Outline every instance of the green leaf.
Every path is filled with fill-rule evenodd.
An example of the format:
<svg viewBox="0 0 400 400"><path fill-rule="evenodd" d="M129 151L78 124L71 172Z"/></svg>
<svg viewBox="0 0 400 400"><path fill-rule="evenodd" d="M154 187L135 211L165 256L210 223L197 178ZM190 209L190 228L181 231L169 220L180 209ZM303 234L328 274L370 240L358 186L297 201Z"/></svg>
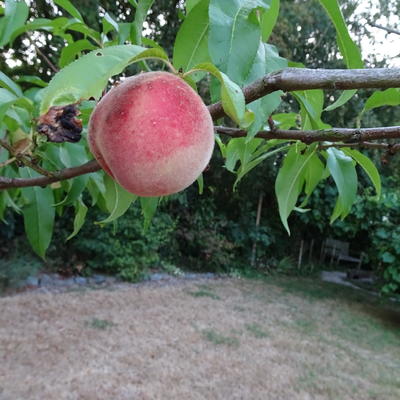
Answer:
<svg viewBox="0 0 400 400"><path fill-rule="evenodd" d="M200 195L203 194L204 187L204 183L203 174L199 174L201 175L197 178L198 187L199 189L199 193Z"/></svg>
<svg viewBox="0 0 400 400"><path fill-rule="evenodd" d="M226 146L222 141L218 134L215 134L215 139L219 147L221 154L223 158L226 158Z"/></svg>
<svg viewBox="0 0 400 400"><path fill-rule="evenodd" d="M278 114L274 114L272 117L274 122L280 129L285 130L295 127L297 127L297 122L299 115L296 113L280 113Z"/></svg>
<svg viewBox="0 0 400 400"><path fill-rule="evenodd" d="M83 164L88 161L89 161L89 157L87 155L83 141L78 143L64 143L59 146L59 151L58 155L60 160L63 164L63 166L68 168Z"/></svg>
<svg viewBox="0 0 400 400"><path fill-rule="evenodd" d="M185 72L197 64L204 62L208 62L210 59L208 52L208 41L209 21L208 12L209 0L202 0L196 5L186 17L177 34L174 46L173 55L173 64L178 69L182 68Z"/></svg>
<svg viewBox="0 0 400 400"><path fill-rule="evenodd" d="M152 6L154 0L139 0L137 3L134 20L132 24L131 31L131 42L138 45L142 45L142 34L143 24L146 18L148 13Z"/></svg>
<svg viewBox="0 0 400 400"><path fill-rule="evenodd" d="M195 66L192 71L204 71L209 72L218 79L221 84L221 99L223 108L226 114L233 120L240 125L241 125L245 117L245 101L243 93L239 86L231 80L228 76L217 69L213 64L209 63L202 63Z"/></svg>
<svg viewBox="0 0 400 400"><path fill-rule="evenodd" d="M349 33L343 16L340 9L339 4L337 0L319 0L322 5L325 9L334 25L336 30L337 36L337 41L339 49L348 68L363 68L363 63L359 47L355 44L351 38Z"/></svg>
<svg viewBox="0 0 400 400"><path fill-rule="evenodd" d="M29 14L29 8L25 2L25 1L6 0L5 3L4 16L0 20L0 47L8 44L14 31L24 26Z"/></svg>
<svg viewBox="0 0 400 400"><path fill-rule="evenodd" d="M109 210L110 214L107 218L96 223L100 224L104 224L109 223L115 220L121 216L127 211L130 206L137 198L137 196L133 194L128 192L123 188L115 181L106 174L104 178L105 186L106 191L104 195L106 202L107 209Z"/></svg>
<svg viewBox="0 0 400 400"><path fill-rule="evenodd" d="M83 23L84 22L82 16L79 12L69 0L54 0L54 3L59 6L65 10L72 16L78 20Z"/></svg>
<svg viewBox="0 0 400 400"><path fill-rule="evenodd" d="M133 60L131 59L147 49L133 45L118 45L92 51L73 62L61 70L56 74L42 93L42 100L40 110L41 114L45 113L52 105L62 105L74 103L80 100L92 97L99 98L110 77L119 73Z"/></svg>
<svg viewBox="0 0 400 400"><path fill-rule="evenodd" d="M301 110L300 113L302 121L302 129L306 130L309 129L323 129L331 127L324 123L321 119L321 115L323 106L324 96L323 91L319 89L312 90L302 91L297 91L291 92L300 105Z"/></svg>
<svg viewBox="0 0 400 400"><path fill-rule="evenodd" d="M118 23L119 30L118 39L118 44L122 45L123 44L130 40L130 37L131 23L119 22L121 23Z"/></svg>
<svg viewBox="0 0 400 400"><path fill-rule="evenodd" d="M152 219L156 211L159 202L159 198L157 197L141 197L140 200L142 211L142 213L144 217L144 230L146 231L150 225Z"/></svg>
<svg viewBox="0 0 400 400"><path fill-rule="evenodd" d="M254 61L253 65L247 78L245 84L249 84L262 77L266 74L287 67L287 60L279 56L278 50L274 46L260 42L259 48ZM254 113L255 117L254 123L249 127L247 134L247 141L251 140L259 130L263 128L268 118L274 110L278 107L281 102L282 91L276 91L253 102L248 105L248 108Z"/></svg>
<svg viewBox="0 0 400 400"><path fill-rule="evenodd" d="M78 55L84 50L93 50L97 48L94 45L86 39L82 39L75 42L67 46L62 49L60 58L59 63L60 68L64 68L67 65L74 61L77 55Z"/></svg>
<svg viewBox="0 0 400 400"><path fill-rule="evenodd" d="M389 263L391 264L396 261L396 259L394 255L389 252L385 251L382 255L382 261L385 263Z"/></svg>
<svg viewBox="0 0 400 400"><path fill-rule="evenodd" d="M319 0L322 5L328 14L336 29L338 46L341 53L348 68L363 68L364 66L359 47L355 44L351 38L337 0ZM350 90L348 91L344 91L338 99L331 105L326 108L326 111L331 111L346 103L356 92L356 90Z"/></svg>
<svg viewBox="0 0 400 400"><path fill-rule="evenodd" d="M278 200L279 212L282 223L290 235L290 231L287 220L290 214L294 209L303 186L304 182L304 175L307 167L315 152L315 150L312 145L303 152L298 150L297 145L292 145L284 160L283 164L279 171L275 184L275 192Z"/></svg>
<svg viewBox="0 0 400 400"><path fill-rule="evenodd" d="M331 223L339 217L344 218L350 211L356 197L357 189L357 174L351 157L346 156L344 152L338 149L332 147L327 149L327 165L338 189L338 199L333 213L331 217Z"/></svg>
<svg viewBox="0 0 400 400"><path fill-rule="evenodd" d="M263 13L261 19L262 41L267 42L279 16L280 0L272 0L271 3L270 8Z"/></svg>
<svg viewBox="0 0 400 400"><path fill-rule="evenodd" d="M186 13L189 14L194 7L201 1L203 0L186 0Z"/></svg>
<svg viewBox="0 0 400 400"><path fill-rule="evenodd" d="M163 48L155 41L149 38L145 37L143 37L142 40L143 44L148 47L153 48L160 48L158 49L163 50Z"/></svg>
<svg viewBox="0 0 400 400"><path fill-rule="evenodd" d="M7 89L15 94L16 96L20 97L24 96L23 95L21 88L12 80L6 75L2 72L0 70L0 86Z"/></svg>
<svg viewBox="0 0 400 400"><path fill-rule="evenodd" d="M209 43L209 49L211 60L218 68L229 76L234 81L239 84L243 84L251 68L258 49L261 35L261 29L255 9L262 9L267 10L272 0L210 0L209 13L210 24Z"/></svg>
<svg viewBox="0 0 400 400"><path fill-rule="evenodd" d="M309 162L304 174L305 184L304 190L306 197L302 203L300 207L304 207L307 203L313 191L320 181L324 179L325 166L324 165L319 158L317 154L313 154Z"/></svg>
<svg viewBox="0 0 400 400"><path fill-rule="evenodd" d="M105 13L102 23L103 25L103 32L105 35L111 31L114 30L118 33L119 31L119 26L117 22L107 13Z"/></svg>
<svg viewBox="0 0 400 400"><path fill-rule="evenodd" d="M378 200L381 196L381 181L379 173L376 167L370 158L369 158L360 152L356 150L347 148L343 148L342 151L346 154L351 157L363 168L365 172L368 176L373 184L377 195Z"/></svg>
<svg viewBox="0 0 400 400"><path fill-rule="evenodd" d="M59 206L69 205L75 202L80 196L84 190L87 184L89 176L85 175L83 175L74 178L68 181L67 185L68 185L67 193L64 199L60 202L54 205Z"/></svg>
<svg viewBox="0 0 400 400"><path fill-rule="evenodd" d="M28 22L24 24L17 29L15 29L10 37L9 42L12 44L16 37L17 37L26 32L31 31L43 29L43 30L50 31L53 29L53 20L44 18L38 18L30 22Z"/></svg>
<svg viewBox="0 0 400 400"><path fill-rule="evenodd" d="M71 239L78 234L80 230L84 223L85 219L88 209L82 200L83 199L79 199L74 205L75 209L75 216L73 225L74 227L73 232L67 237L67 241Z"/></svg>
<svg viewBox="0 0 400 400"><path fill-rule="evenodd" d="M53 193L50 187L41 188L36 186L23 188L21 190L22 195L26 202L26 203L22 209L24 220L25 231L29 241L33 249L40 257L44 258L47 249L50 243L53 231L55 212L53 205L54 201ZM22 168L20 174L21 177L26 178L31 178L39 175L26 168Z"/></svg>
<svg viewBox="0 0 400 400"><path fill-rule="evenodd" d="M15 95L6 89L2 88L0 88L0 122L2 121L7 111L18 99Z"/></svg>
<svg viewBox="0 0 400 400"><path fill-rule="evenodd" d="M64 167L70 167L84 164L89 159L87 155L85 147L83 142L78 143L64 143L59 146L59 159L62 163ZM60 202L56 204L57 206L64 205L68 205L74 203L78 199L85 188L89 179L89 175L81 175L65 182L64 185L67 189L67 193L64 199Z"/></svg>
<svg viewBox="0 0 400 400"><path fill-rule="evenodd" d="M136 0L128 0L128 1L132 6L135 10L136 9L138 5Z"/></svg>
<svg viewBox="0 0 400 400"><path fill-rule="evenodd" d="M16 82L21 83L30 83L33 85L41 87L46 87L48 83L36 76L30 75L22 75L24 76L20 76L16 81Z"/></svg>
<svg viewBox="0 0 400 400"><path fill-rule="evenodd" d="M352 90L347 90L343 91L337 100L333 103L325 108L324 111L331 111L343 105L349 101L354 95L357 91L356 89Z"/></svg>
<svg viewBox="0 0 400 400"><path fill-rule="evenodd" d="M283 141L273 139L268 141L267 145L263 146L261 155L258 155L259 152L257 151L253 153L251 159L246 161L241 164L237 172L237 177L233 187L235 191L238 184L242 178L263 161L272 156L276 154L287 150L290 145L282 146L276 149L270 151L266 151L273 147L281 143Z"/></svg>
<svg viewBox="0 0 400 400"><path fill-rule="evenodd" d="M367 100L362 111L362 113L375 108L383 106L395 106L400 105L400 90L396 88L392 88L382 91L378 91L373 93Z"/></svg>
<svg viewBox="0 0 400 400"><path fill-rule="evenodd" d="M229 141L227 145L226 144L225 157L226 157L225 164L226 169L231 172L235 172L235 168L237 163L240 159L242 149L245 145L243 138L236 138L229 140Z"/></svg>
<svg viewBox="0 0 400 400"><path fill-rule="evenodd" d="M100 33L89 27L86 24L77 22L72 23L68 22L67 25L61 30L70 30L82 33L82 34L91 38L99 45L101 45L101 37ZM63 37L64 37L64 35L58 34ZM54 30L56 35L56 30Z"/></svg>
<svg viewBox="0 0 400 400"><path fill-rule="evenodd" d="M130 60L130 63L132 63L148 59L158 59L165 62L167 64L169 63L169 59L167 53L161 48L152 48L150 49L146 49Z"/></svg>

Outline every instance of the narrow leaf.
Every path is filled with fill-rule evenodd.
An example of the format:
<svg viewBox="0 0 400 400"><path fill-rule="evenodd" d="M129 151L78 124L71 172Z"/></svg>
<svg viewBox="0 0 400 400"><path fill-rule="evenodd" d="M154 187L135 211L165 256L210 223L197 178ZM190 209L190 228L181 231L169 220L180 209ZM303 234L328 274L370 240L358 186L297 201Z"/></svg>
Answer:
<svg viewBox="0 0 400 400"><path fill-rule="evenodd" d="M375 108L383 106L395 106L400 105L400 90L396 88L392 88L382 91L378 91L373 93L367 100L362 111L362 113Z"/></svg>
<svg viewBox="0 0 400 400"><path fill-rule="evenodd" d="M261 21L262 37L263 42L267 42L274 27L278 18L280 5L280 0L272 0L271 3L270 8L263 13L262 16Z"/></svg>
<svg viewBox="0 0 400 400"><path fill-rule="evenodd" d="M84 22L81 14L80 13L69 0L54 0L55 5L56 4L65 10L72 16L78 20L83 23Z"/></svg>
<svg viewBox="0 0 400 400"><path fill-rule="evenodd" d="M185 19L177 34L174 46L173 55L173 64L178 69L182 68L184 72L187 71L195 65L203 62L207 62L210 60L208 52L208 41L209 21L208 12L209 0L202 0L194 7Z"/></svg>
<svg viewBox="0 0 400 400"><path fill-rule="evenodd" d="M348 68L363 68L364 65L362 59L360 49L351 38L342 13L339 6L338 0L319 0L321 4L325 9L336 29L338 46L341 53ZM331 111L346 103L356 92L356 90L351 90L347 91L344 91L338 99L331 105L326 108L326 111Z"/></svg>
<svg viewBox="0 0 400 400"><path fill-rule="evenodd" d="M337 100L333 103L325 108L324 111L331 111L343 105L349 101L354 95L357 91L356 89L352 90L347 90L343 91Z"/></svg>
<svg viewBox="0 0 400 400"><path fill-rule="evenodd" d="M198 189L199 187L199 193L200 195L203 194L204 187L204 183L203 174L199 174L201 175L197 178Z"/></svg>
<svg viewBox="0 0 400 400"><path fill-rule="evenodd" d="M314 153L311 158L307 167L304 175L305 183L304 191L306 195L306 197L300 206L303 207L307 204L309 198L320 181L324 179L324 175L325 167L321 161L316 153Z"/></svg>
<svg viewBox="0 0 400 400"><path fill-rule="evenodd" d="M375 189L378 200L381 196L381 181L379 173L376 167L370 158L358 151L353 149L343 148L342 151L346 154L354 159L364 170L370 179Z"/></svg>
<svg viewBox="0 0 400 400"><path fill-rule="evenodd" d="M25 1L6 0L5 3L4 16L0 20L0 47L4 46L10 42L13 32L24 26L29 14L29 8Z"/></svg>
<svg viewBox="0 0 400 400"><path fill-rule="evenodd" d="M201 1L203 0L186 0L186 13L189 14L194 7Z"/></svg>
<svg viewBox="0 0 400 400"><path fill-rule="evenodd" d="M105 219L96 223L100 224L104 224L109 223L115 220L124 214L128 209L132 203L136 200L137 196L133 194L128 192L123 188L119 184L113 180L106 174L104 179L105 183L105 187L106 191L104 195L106 202L107 207L110 213L110 215Z"/></svg>
<svg viewBox="0 0 400 400"><path fill-rule="evenodd" d="M304 154L298 150L296 145L293 145L290 149L284 160L283 164L279 171L275 184L275 192L278 200L279 212L281 220L286 230L290 235L290 231L287 220L290 214L295 208L298 198L301 192L304 181L304 172L315 151L312 147L309 147Z"/></svg>
<svg viewBox="0 0 400 400"><path fill-rule="evenodd" d="M159 198L157 197L141 197L140 200L142 211L142 213L144 217L144 230L146 231L150 225L150 224L155 213L159 202Z"/></svg>
<svg viewBox="0 0 400 400"><path fill-rule="evenodd" d="M147 15L153 4L154 0L138 0L137 3L135 13L134 22L132 23L131 34L131 40L133 44L142 45L142 34L143 24L147 16Z"/></svg>
<svg viewBox="0 0 400 400"><path fill-rule="evenodd" d="M40 257L44 258L47 249L50 243L53 231L55 212L53 205L54 201L53 193L50 187L40 188L42 187L27 187L20 190L26 202L25 206L22 209L24 220L25 231L29 241L33 249ZM20 175L24 178L31 178L39 175L26 168L22 168Z"/></svg>
<svg viewBox="0 0 400 400"><path fill-rule="evenodd" d="M328 158L327 159L327 165L338 189L338 199L333 213L331 217L331 223L339 217L344 218L350 211L356 197L357 189L357 176L353 162L351 157L345 155L343 151L332 147L327 149Z"/></svg>
<svg viewBox="0 0 400 400"><path fill-rule="evenodd" d="M74 227L73 232L68 236L67 241L71 239L78 234L80 230L84 223L85 219L88 209L81 199L75 203L75 216L73 225Z"/></svg>
<svg viewBox="0 0 400 400"><path fill-rule="evenodd" d="M245 84L249 84L262 77L266 74L287 67L287 60L279 56L279 54L275 46L260 42L258 50L249 74L246 80ZM276 91L249 104L248 107L255 115L254 123L249 128L247 134L247 141L251 140L259 130L263 128L268 118L281 102L282 91Z"/></svg>
<svg viewBox="0 0 400 400"><path fill-rule="evenodd" d="M73 62L77 55L78 55L84 50L93 50L97 48L87 39L82 39L75 42L67 46L62 49L60 58L59 63L60 68L63 68L70 63Z"/></svg>
<svg viewBox="0 0 400 400"><path fill-rule="evenodd" d="M20 97L24 96L23 95L21 88L12 80L6 75L2 72L0 70L0 86L7 89L17 96Z"/></svg>

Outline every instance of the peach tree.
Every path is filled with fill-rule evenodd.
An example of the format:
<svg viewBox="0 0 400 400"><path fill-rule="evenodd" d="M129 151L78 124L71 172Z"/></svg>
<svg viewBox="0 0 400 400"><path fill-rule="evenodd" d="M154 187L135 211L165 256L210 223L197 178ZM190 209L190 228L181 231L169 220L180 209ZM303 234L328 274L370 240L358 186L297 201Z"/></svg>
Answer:
<svg viewBox="0 0 400 400"><path fill-rule="evenodd" d="M200 85L207 85L210 99L205 106L214 123L215 150L222 154L225 168L236 176L234 191L247 173L268 158L282 155L283 161L277 169L275 189L282 224L290 234L288 219L291 213L306 211L307 200L319 183L331 176L339 191L330 222L348 215L357 195L357 170L362 168L368 176L379 198L381 191L380 175L373 162L360 150L371 147L394 155L400 146L392 140L400 137L400 126L365 128L359 125L352 128L333 127L324 122L322 112L334 113L337 108L344 107L359 89L378 89L366 100L361 114L379 106L400 104L400 69L365 68L360 51L350 36L337 0L318 0L337 31L337 44L347 68L338 70L311 69L280 56L279 50L268 42L279 14L279 0L186 0L180 26L170 55L156 42L148 38L146 18L155 0L129 0L125 7L133 17L130 22L116 20L103 9L99 15L101 29L97 31L87 25L79 10L68 0L56 0L48 6L60 11L55 19L34 18L31 13L33 5L21 0L0 1L0 45L4 51L11 50L17 38L30 41L35 55L49 65L54 72L47 82L35 76L6 75L0 71L0 219L8 208L23 215L27 237L36 253L43 257L51 240L55 217L62 214L67 207L74 207L75 217L71 224L71 238L78 233L84 222L88 207L98 207L110 215L98 224L110 223L123 215L133 202L140 202L147 226L162 197L143 197L124 189L108 170L106 174L88 147L88 125L91 115L100 99L113 87L124 81L127 68L135 64L137 73L167 70L196 91ZM41 50L42 41L56 36L63 43L56 66ZM290 112L277 112L285 93L289 93L296 104ZM112 132L116 144L127 127L115 120L116 127ZM326 105L324 92L341 90L341 95ZM127 155L119 168L129 170L132 166ZM196 174L199 191L203 191L203 177ZM172 126L175 116L171 115L165 126ZM124 151L124 143L119 143L119 151ZM180 173L187 173L183 162ZM179 178L179 168L172 173Z"/></svg>

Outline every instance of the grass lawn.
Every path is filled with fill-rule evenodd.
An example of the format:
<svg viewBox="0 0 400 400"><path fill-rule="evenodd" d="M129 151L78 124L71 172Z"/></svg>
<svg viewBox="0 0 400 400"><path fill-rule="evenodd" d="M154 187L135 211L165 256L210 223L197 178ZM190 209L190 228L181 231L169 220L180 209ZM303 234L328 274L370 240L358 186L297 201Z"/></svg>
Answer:
<svg viewBox="0 0 400 400"><path fill-rule="evenodd" d="M212 281L186 282L164 286L150 285L124 287L117 290L89 290L47 294L33 292L0 299L0 400L103 399L107 400L160 399L188 400L193 399L245 399L276 400L317 399L400 400L400 305L383 303L378 299L341 286L301 278L274 278L268 280L224 279Z"/></svg>

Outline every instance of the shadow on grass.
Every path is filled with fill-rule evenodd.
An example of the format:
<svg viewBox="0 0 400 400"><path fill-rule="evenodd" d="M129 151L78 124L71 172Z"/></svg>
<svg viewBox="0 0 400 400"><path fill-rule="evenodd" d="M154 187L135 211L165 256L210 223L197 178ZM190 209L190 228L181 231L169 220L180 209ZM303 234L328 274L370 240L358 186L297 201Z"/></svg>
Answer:
<svg viewBox="0 0 400 400"><path fill-rule="evenodd" d="M287 293L300 296L311 302L323 300L335 300L347 306L356 307L358 311L369 316L370 324L374 325L378 321L387 329L398 338L400 338L400 304L367 292L336 284L322 281L318 277L314 278L291 277L278 277L266 277L262 279L265 283L277 286Z"/></svg>

